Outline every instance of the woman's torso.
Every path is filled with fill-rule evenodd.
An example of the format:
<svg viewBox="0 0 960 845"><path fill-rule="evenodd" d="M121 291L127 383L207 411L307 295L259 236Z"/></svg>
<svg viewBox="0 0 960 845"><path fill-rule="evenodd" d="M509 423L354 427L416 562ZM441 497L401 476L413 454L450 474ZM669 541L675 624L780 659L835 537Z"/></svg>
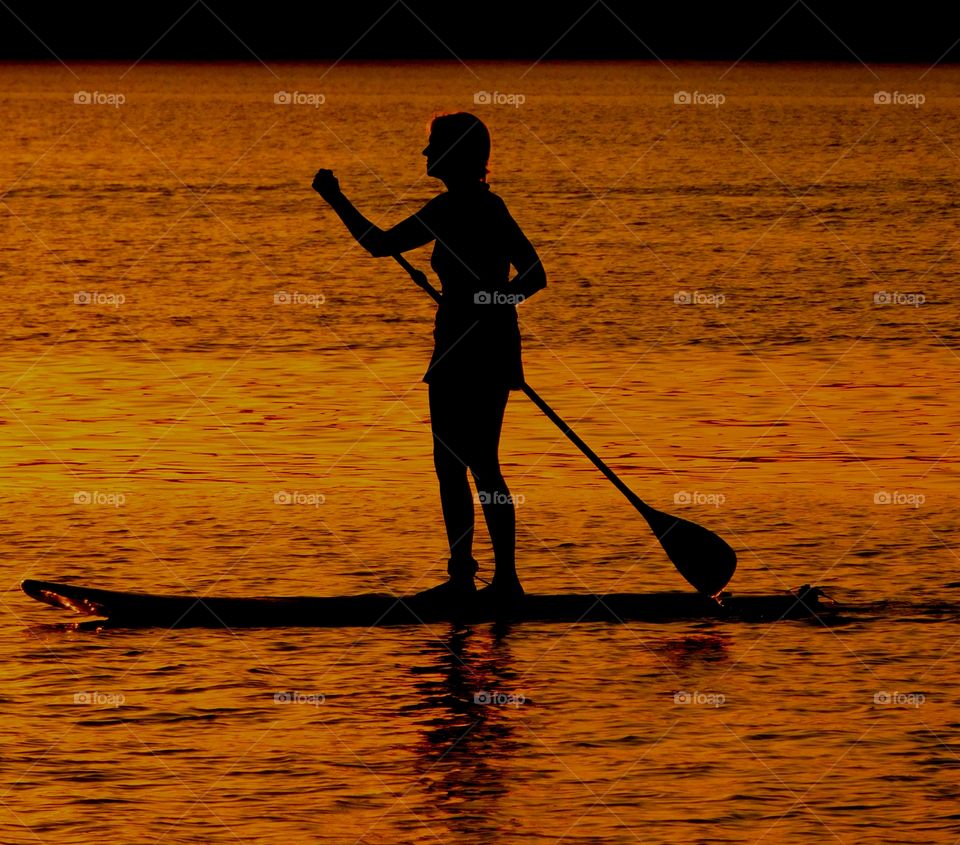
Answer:
<svg viewBox="0 0 960 845"><path fill-rule="evenodd" d="M442 299L437 311L434 355L424 380L432 381L441 377L466 382L484 381L506 384L516 390L523 382L517 313L508 285L511 265L509 240L512 222L502 200L490 192L484 182L473 186L441 195L431 227L435 236L431 265L442 285Z"/></svg>

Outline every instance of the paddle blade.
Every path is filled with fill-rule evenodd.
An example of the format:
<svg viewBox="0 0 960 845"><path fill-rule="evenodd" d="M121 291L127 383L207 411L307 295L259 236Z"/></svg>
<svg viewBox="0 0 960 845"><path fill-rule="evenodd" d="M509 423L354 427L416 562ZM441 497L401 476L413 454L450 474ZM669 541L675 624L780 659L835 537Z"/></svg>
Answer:
<svg viewBox="0 0 960 845"><path fill-rule="evenodd" d="M736 567L736 553L722 538L702 526L687 520L649 508L643 513L668 556L684 578L698 591L709 596L714 596L724 589L734 574Z"/></svg>

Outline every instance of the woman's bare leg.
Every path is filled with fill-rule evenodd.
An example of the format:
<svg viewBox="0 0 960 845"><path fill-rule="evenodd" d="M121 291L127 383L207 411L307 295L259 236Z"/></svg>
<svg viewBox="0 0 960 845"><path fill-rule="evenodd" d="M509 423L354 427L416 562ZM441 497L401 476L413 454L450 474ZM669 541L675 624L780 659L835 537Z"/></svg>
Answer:
<svg viewBox="0 0 960 845"><path fill-rule="evenodd" d="M473 432L470 465L492 544L495 560L494 584L509 587L518 584L515 555L516 521L514 500L502 474L499 462L499 443L505 409L509 395L508 389L492 387L485 390L479 395L480 405L472 416Z"/></svg>
<svg viewBox="0 0 960 845"><path fill-rule="evenodd" d="M509 582L517 579L515 556L516 523L514 501L498 467L482 468L479 473L473 473L493 549L495 561L494 579Z"/></svg>
<svg viewBox="0 0 960 845"><path fill-rule="evenodd" d="M459 428L461 408L457 395L448 388L432 384L429 389L429 399L434 446L433 452L435 469L438 478L442 512L449 546L451 559L471 558L475 519L474 506L469 485L465 458L456 453L462 450L463 435Z"/></svg>

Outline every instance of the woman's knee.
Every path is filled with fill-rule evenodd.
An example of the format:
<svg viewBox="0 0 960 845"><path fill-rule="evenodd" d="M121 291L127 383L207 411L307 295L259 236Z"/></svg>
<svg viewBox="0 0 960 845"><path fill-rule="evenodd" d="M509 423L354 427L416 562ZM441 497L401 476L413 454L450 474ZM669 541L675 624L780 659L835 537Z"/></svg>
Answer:
<svg viewBox="0 0 960 845"><path fill-rule="evenodd" d="M475 464L471 465L470 469L478 490L495 491L507 491L507 486L498 462L493 463Z"/></svg>
<svg viewBox="0 0 960 845"><path fill-rule="evenodd" d="M438 445L434 450L434 464L437 475L441 482L466 480L466 476L467 468L464 462L445 447Z"/></svg>

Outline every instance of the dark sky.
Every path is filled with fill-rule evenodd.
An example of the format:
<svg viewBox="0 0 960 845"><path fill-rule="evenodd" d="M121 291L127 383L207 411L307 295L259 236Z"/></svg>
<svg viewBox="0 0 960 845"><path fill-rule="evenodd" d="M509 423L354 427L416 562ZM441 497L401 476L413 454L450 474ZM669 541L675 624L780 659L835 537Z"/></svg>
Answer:
<svg viewBox="0 0 960 845"><path fill-rule="evenodd" d="M763 3L644 2L640 0L586 0L579 2L529 3L500 0L479 4L463 0L353 0L338 4L317 0L259 2L252 7L234 0L189 0L49 3L44 0L5 0L0 6L0 57L10 59L83 58L241 60L315 59L476 58L563 58L714 59L792 60L960 62L960 4L928 1L894 5L840 0L769 0Z"/></svg>

